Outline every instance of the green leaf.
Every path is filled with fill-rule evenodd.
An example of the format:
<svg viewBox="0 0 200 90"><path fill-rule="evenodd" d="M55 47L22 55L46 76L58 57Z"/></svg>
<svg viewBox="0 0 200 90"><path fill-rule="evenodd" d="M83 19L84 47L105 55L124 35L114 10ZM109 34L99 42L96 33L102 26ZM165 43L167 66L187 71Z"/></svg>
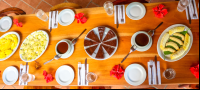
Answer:
<svg viewBox="0 0 200 90"><path fill-rule="evenodd" d="M169 55L173 53L169 51L164 51L164 55Z"/></svg>
<svg viewBox="0 0 200 90"><path fill-rule="evenodd" d="M171 48L175 50L176 50L174 47L169 45L170 46L166 46L166 48Z"/></svg>
<svg viewBox="0 0 200 90"><path fill-rule="evenodd" d="M185 36L188 32L188 30L192 29L190 28L185 31L179 33L183 34Z"/></svg>

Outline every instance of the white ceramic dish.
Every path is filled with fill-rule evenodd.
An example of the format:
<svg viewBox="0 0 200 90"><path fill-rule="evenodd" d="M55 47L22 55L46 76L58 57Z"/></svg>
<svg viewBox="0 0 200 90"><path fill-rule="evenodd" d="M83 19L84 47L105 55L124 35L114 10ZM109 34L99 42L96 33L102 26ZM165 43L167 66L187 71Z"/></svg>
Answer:
<svg viewBox="0 0 200 90"><path fill-rule="evenodd" d="M124 75L125 79L130 85L137 86L142 84L146 79L146 71L143 66L142 66L138 64L132 64L128 66L125 71Z"/></svg>
<svg viewBox="0 0 200 90"><path fill-rule="evenodd" d="M9 56L3 59L0 59L0 61L3 61L9 58L15 53L19 46L20 42L20 37L18 33L16 32L9 32L0 37L0 39L6 36L7 35L11 34L15 34L17 36L18 40L17 46Z"/></svg>
<svg viewBox="0 0 200 90"><path fill-rule="evenodd" d="M62 10L59 14L58 17L58 21L60 25L64 26L68 26L69 25L73 22L75 18L75 14L74 11L73 11L70 9L64 9L66 10Z"/></svg>
<svg viewBox="0 0 200 90"><path fill-rule="evenodd" d="M47 43L45 47L45 50L35 59L28 61L23 59L21 54L19 52L21 60L23 60L25 62L31 62L36 60L43 55L43 54L46 50L48 46L49 42L49 37L48 33L42 30L39 30L34 32L36 32L42 31L44 35L45 34L47 38ZM20 47L21 50L22 48L21 47L25 41L25 40L24 40ZM24 39L26 39L30 36L28 34L28 36ZM32 35L33 35L34 31L33 33L29 34Z"/></svg>
<svg viewBox="0 0 200 90"><path fill-rule="evenodd" d="M131 3L127 6L126 11L127 16L131 19L134 20L138 20L142 19L145 15L146 14L146 10L145 6L141 3L137 2L132 2L134 3Z"/></svg>
<svg viewBox="0 0 200 90"><path fill-rule="evenodd" d="M136 50L142 52L146 51L150 49L152 45L152 38L149 34L148 36L148 33L143 31L139 31L137 32L133 35L131 39L131 43L132 45L136 45L137 46ZM135 41L136 36L141 33L146 34L149 38L149 42L146 46L142 47L137 45Z"/></svg>
<svg viewBox="0 0 200 90"><path fill-rule="evenodd" d="M57 69L55 77L57 82L61 85L63 86L67 86L67 85L71 84L74 79L75 74L74 76L74 70L70 67L66 65L65 65L63 66L62 66Z"/></svg>
<svg viewBox="0 0 200 90"><path fill-rule="evenodd" d="M174 62L179 60L183 58L190 50L192 46L193 42L193 35L191 31L186 25L180 24L177 24L173 25L164 30L162 34L160 36L157 43L157 51L159 55L163 60L170 62ZM188 33L191 38L190 42L191 40L190 45L187 51L185 51L183 55L173 60L171 60L170 55L166 55L166 58L164 59L164 53L160 48L160 43L162 38L165 33L169 32L169 30L175 27L177 27L178 26L184 26L186 31L187 29L188 31Z"/></svg>
<svg viewBox="0 0 200 90"><path fill-rule="evenodd" d="M63 39L65 40L61 40L60 42L64 42L62 41L68 42L70 46L69 47L69 52L68 50L65 54L61 54L62 55L61 58L65 59L69 57L73 54L74 50L74 45L71 43L73 42L67 39ZM58 53L57 48L55 48L56 53L57 55L61 53ZM57 43L56 47L59 45Z"/></svg>
<svg viewBox="0 0 200 90"><path fill-rule="evenodd" d="M10 17L6 16L7 17L3 17L0 21L0 30L1 32L5 32L9 30L11 27L13 23L12 24L12 19Z"/></svg>
<svg viewBox="0 0 200 90"><path fill-rule="evenodd" d="M118 47L118 38L114 31L113 31L115 35L116 36L111 39L107 41L110 41L116 39L117 40L117 44L114 51L110 56L104 48L103 49L103 50L105 58L103 59L98 59L96 58L96 54L97 54L100 47L100 44L99 44L93 54L93 55L88 54L86 50L88 48L93 46L95 45L85 47L84 45L84 47L87 54L92 58L96 60L105 60L109 58L114 55ZM87 38L87 35L93 30L95 34L96 34L99 39L100 39L100 36L98 31L98 27L95 28L88 32L88 33L85 38L85 39L89 39L89 40L91 39ZM107 27L105 27L105 31L102 39L104 39L106 36L109 30L113 30ZM111 47L115 48L112 46L111 46Z"/></svg>
<svg viewBox="0 0 200 90"><path fill-rule="evenodd" d="M18 79L18 73L19 75L17 68L16 68L12 66L9 67L4 70L2 78L4 83L7 85L13 85Z"/></svg>

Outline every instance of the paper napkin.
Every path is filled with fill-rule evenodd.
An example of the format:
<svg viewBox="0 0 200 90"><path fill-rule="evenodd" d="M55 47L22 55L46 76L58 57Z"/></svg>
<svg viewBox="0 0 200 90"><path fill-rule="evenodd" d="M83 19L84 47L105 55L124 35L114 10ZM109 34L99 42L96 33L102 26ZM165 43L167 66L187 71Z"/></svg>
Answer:
<svg viewBox="0 0 200 90"><path fill-rule="evenodd" d="M88 81L87 83L86 79L85 68L85 64L78 64L78 85L83 86L87 86L88 85ZM89 65L87 63L87 74L89 70ZM79 73L79 67L81 67L80 75ZM80 81L81 78L81 83L79 83ZM86 82L86 83L85 85L85 80ZM80 78L80 76L81 76L81 77Z"/></svg>
<svg viewBox="0 0 200 90"><path fill-rule="evenodd" d="M57 28L58 28L58 12L57 10L57 14L56 11L51 11L54 13L52 14L51 13L50 11L49 14L49 30L51 25L52 27L52 29ZM55 25L55 20L57 24L56 25L55 27L54 23ZM53 14L52 18L51 19L51 14L52 16ZM55 19L55 14L56 16L56 17ZM52 21L51 22L51 20L52 20Z"/></svg>
<svg viewBox="0 0 200 90"><path fill-rule="evenodd" d="M191 19L199 19L198 12L197 12L197 6L196 5L197 5L195 0L193 0L194 3L193 3L193 5L192 5L192 0L190 0L190 4L189 4L189 12L190 12L190 17L191 17ZM186 8L186 15L188 20L190 19L188 18L188 9ZM194 11L195 10L196 17L193 17ZM194 5L194 8L193 8L193 5ZM194 8L196 8L194 9Z"/></svg>
<svg viewBox="0 0 200 90"><path fill-rule="evenodd" d="M125 6L123 5L115 5L114 8L114 16L115 24L117 24L116 11L116 6L118 6L118 20L119 24L125 24L125 19L126 21L125 16ZM121 21L122 17L122 13L123 15L124 22ZM123 13L122 11L122 7L120 6L123 6Z"/></svg>
<svg viewBox="0 0 200 90"><path fill-rule="evenodd" d="M21 74L26 72L26 65L24 65L20 64L20 68L19 79L19 85L27 85L29 83L27 82L24 83L22 80L22 76L21 78L22 75ZM27 74L29 71L29 65L27 65ZM22 67L23 69L21 73L21 71Z"/></svg>

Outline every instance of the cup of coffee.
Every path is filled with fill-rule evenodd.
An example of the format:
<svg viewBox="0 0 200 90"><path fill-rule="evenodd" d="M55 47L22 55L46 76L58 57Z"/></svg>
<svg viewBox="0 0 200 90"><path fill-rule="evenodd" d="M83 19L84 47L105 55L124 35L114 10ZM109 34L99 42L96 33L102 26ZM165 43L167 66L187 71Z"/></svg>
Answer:
<svg viewBox="0 0 200 90"><path fill-rule="evenodd" d="M145 51L149 49L151 47L152 43L152 39L150 35L146 32L142 31L138 31L140 32L136 32L133 36L131 41L132 45L136 45L138 51Z"/></svg>
<svg viewBox="0 0 200 90"><path fill-rule="evenodd" d="M66 39L59 41L57 44L55 50L56 48L56 54L59 54L63 56L69 54L71 51L71 46L67 39Z"/></svg>

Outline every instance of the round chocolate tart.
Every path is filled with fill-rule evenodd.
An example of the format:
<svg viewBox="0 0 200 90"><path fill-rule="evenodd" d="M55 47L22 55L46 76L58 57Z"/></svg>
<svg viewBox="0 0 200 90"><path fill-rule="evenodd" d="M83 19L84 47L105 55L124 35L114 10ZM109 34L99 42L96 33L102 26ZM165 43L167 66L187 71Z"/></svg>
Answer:
<svg viewBox="0 0 200 90"><path fill-rule="evenodd" d="M84 47L87 54L92 58L98 60L105 60L111 57L116 51L118 47L118 40L117 36L114 31L107 27L101 26L99 27L97 27L88 32L88 33L85 38L84 43Z"/></svg>

